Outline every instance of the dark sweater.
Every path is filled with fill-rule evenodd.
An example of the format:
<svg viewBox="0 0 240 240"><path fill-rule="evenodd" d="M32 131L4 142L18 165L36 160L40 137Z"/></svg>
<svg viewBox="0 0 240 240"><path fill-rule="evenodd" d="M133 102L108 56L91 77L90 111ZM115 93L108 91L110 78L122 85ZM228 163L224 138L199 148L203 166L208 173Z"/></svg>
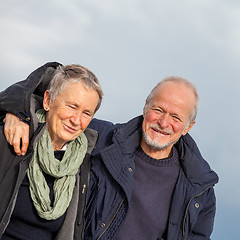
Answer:
<svg viewBox="0 0 240 240"><path fill-rule="evenodd" d="M179 163L177 150L174 147L172 154L169 158L158 160L152 158L144 153L141 149L137 152L134 160L136 168L134 174L132 199L131 200L129 210L125 220L120 228L119 232L117 235L116 240L152 240L161 239L166 229L170 206L173 189L176 183L180 168Z"/></svg>

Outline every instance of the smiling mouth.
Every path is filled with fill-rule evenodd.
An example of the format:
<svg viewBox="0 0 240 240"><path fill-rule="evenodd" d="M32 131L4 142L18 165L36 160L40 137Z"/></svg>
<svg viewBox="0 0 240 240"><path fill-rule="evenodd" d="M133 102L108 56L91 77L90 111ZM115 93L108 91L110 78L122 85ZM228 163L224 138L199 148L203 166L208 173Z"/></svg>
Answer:
<svg viewBox="0 0 240 240"><path fill-rule="evenodd" d="M153 130L154 131L163 135L169 135L171 134L165 131L154 128L152 128Z"/></svg>
<svg viewBox="0 0 240 240"><path fill-rule="evenodd" d="M77 130L68 126L68 125L63 124L64 127L68 132L75 133Z"/></svg>

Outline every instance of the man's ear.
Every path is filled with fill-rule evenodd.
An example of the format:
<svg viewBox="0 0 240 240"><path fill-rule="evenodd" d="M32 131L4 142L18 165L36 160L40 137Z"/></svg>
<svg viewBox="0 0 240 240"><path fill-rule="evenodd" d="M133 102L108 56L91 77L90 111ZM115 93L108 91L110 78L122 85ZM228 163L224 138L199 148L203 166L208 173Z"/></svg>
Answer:
<svg viewBox="0 0 240 240"><path fill-rule="evenodd" d="M143 117L145 117L146 113L146 104L143 109Z"/></svg>
<svg viewBox="0 0 240 240"><path fill-rule="evenodd" d="M49 90L47 90L44 92L43 107L47 112L49 110L50 106L50 99Z"/></svg>
<svg viewBox="0 0 240 240"><path fill-rule="evenodd" d="M196 120L195 120L191 122L188 127L184 130L182 136L183 134L183 136L187 134L193 126L195 124Z"/></svg>

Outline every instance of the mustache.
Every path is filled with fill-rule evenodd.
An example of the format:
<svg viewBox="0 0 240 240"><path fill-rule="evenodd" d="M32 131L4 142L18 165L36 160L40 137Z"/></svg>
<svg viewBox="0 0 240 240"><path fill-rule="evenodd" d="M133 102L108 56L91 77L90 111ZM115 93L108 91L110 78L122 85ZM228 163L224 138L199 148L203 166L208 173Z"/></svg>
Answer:
<svg viewBox="0 0 240 240"><path fill-rule="evenodd" d="M150 127L160 132L163 132L167 134L172 135L173 133L174 132L168 129L161 128L159 125L155 124L150 124Z"/></svg>

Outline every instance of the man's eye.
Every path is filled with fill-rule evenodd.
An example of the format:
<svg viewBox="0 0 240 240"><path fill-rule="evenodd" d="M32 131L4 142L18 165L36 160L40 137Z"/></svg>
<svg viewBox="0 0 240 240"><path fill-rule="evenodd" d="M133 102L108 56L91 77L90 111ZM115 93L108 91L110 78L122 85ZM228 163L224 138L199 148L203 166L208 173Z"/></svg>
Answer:
<svg viewBox="0 0 240 240"><path fill-rule="evenodd" d="M151 109L157 113L162 113L162 110L157 108L155 108Z"/></svg>
<svg viewBox="0 0 240 240"><path fill-rule="evenodd" d="M175 121L181 121L181 119L177 116L172 116Z"/></svg>

